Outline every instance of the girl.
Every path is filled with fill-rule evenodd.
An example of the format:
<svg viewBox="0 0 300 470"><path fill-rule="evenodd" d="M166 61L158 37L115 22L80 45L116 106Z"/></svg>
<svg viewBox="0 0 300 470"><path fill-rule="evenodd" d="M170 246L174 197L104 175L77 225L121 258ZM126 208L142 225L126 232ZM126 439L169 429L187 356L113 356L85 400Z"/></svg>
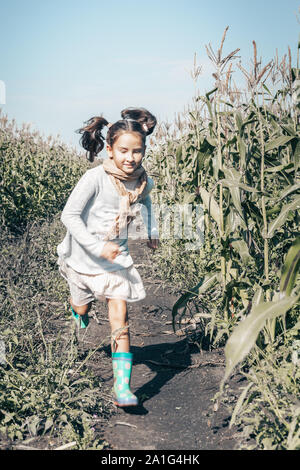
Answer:
<svg viewBox="0 0 300 470"><path fill-rule="evenodd" d="M140 209L147 228L148 236L148 247L155 249L158 247L158 232L149 194L154 185L153 180L147 174L142 164L146 148L145 142L146 136L152 133L157 122L155 117L144 108L126 108L120 113L123 119L111 124L102 117L92 117L78 132L83 134L80 141L87 154L88 161L93 162L95 157L104 147L104 138L101 133L104 126L109 127L106 137L108 159L103 160L103 164L88 170L80 179L70 195L61 215L61 220L67 229L66 238L57 246L59 272L68 282L71 296L70 303L73 316L82 328L88 327L88 313L92 300L105 298L108 305L108 311L111 330L111 345L114 380L114 403L118 406L136 406L139 399L130 391L130 382L133 356L130 352L130 341L127 302L135 302L143 299L146 295L141 277L135 267L128 250L128 226Z"/></svg>

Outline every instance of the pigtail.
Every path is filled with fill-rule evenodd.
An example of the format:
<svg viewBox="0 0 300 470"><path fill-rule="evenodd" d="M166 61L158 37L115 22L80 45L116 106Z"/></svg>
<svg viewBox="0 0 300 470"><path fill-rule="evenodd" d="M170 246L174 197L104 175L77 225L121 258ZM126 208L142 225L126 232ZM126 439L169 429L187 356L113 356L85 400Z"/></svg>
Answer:
<svg viewBox="0 0 300 470"><path fill-rule="evenodd" d="M87 152L87 161L94 162L95 157L103 148L105 139L101 132L103 128L109 124L109 123L105 118L101 117L91 117L88 121L84 122L85 126L77 130L76 132L82 134L82 136L80 139L80 143Z"/></svg>
<svg viewBox="0 0 300 470"><path fill-rule="evenodd" d="M121 111L121 115L123 119L130 119L136 121L140 124L143 134L146 136L150 135L153 131L157 123L155 116L151 114L148 110L144 108L140 108L128 107Z"/></svg>

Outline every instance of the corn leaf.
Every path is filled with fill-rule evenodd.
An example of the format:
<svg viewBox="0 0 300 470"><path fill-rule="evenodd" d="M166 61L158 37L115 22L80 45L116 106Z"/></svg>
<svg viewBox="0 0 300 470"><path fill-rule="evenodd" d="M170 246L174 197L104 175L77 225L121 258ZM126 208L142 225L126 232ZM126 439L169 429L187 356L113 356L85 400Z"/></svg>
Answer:
<svg viewBox="0 0 300 470"><path fill-rule="evenodd" d="M284 315L295 303L298 300L299 296L290 297L286 296L279 301L273 302L264 302L259 304L252 308L251 313L242 321L238 325L234 330L227 342L225 347L226 367L224 381L229 377L236 365L244 359L254 346L258 336L263 327L265 326L266 320L276 318L277 316Z"/></svg>
<svg viewBox="0 0 300 470"><path fill-rule="evenodd" d="M268 152L274 149L284 145L288 142L294 138L294 136L280 136L270 142L269 141L265 147L265 152Z"/></svg>
<svg viewBox="0 0 300 470"><path fill-rule="evenodd" d="M254 188L243 183L241 183L235 180L226 178L227 179L222 179L218 181L218 183L222 183L225 186L233 188L238 187L247 191L252 192L259 192L258 190Z"/></svg>
<svg viewBox="0 0 300 470"><path fill-rule="evenodd" d="M255 383L251 382L245 387L244 387L242 392L239 398L238 399L233 412L231 418L229 425L229 429L230 428L235 424L236 415L237 416L247 395L247 394L250 389L254 384Z"/></svg>
<svg viewBox="0 0 300 470"><path fill-rule="evenodd" d="M290 248L287 254L282 270L280 286L280 292L284 293L288 296L290 295L295 283L296 277L300 269L300 238L298 236Z"/></svg>
<svg viewBox="0 0 300 470"><path fill-rule="evenodd" d="M176 154L176 161L177 165L179 164L182 159L182 144L180 144L177 148L176 152L175 156Z"/></svg>
<svg viewBox="0 0 300 470"><path fill-rule="evenodd" d="M281 194L279 201L280 201L288 195L300 189L300 183L297 183L293 185L284 190Z"/></svg>
<svg viewBox="0 0 300 470"><path fill-rule="evenodd" d="M265 169L266 172L273 173L280 172L280 171L289 169L294 167L294 165L292 162L287 164L287 163L272 167L269 167Z"/></svg>
<svg viewBox="0 0 300 470"><path fill-rule="evenodd" d="M178 314L180 309L183 309L180 319L184 316L188 302L191 298L203 293L211 287L220 277L220 272L216 272L211 274L207 275L203 278L201 278L200 282L188 292L186 292L177 300L173 306L172 311L172 319L173 329L175 333L175 319Z"/></svg>
<svg viewBox="0 0 300 470"><path fill-rule="evenodd" d="M239 133L241 136L242 132L242 126L243 122L241 113L240 112L236 112L235 114L235 118L236 124L238 128Z"/></svg>
<svg viewBox="0 0 300 470"><path fill-rule="evenodd" d="M242 169L245 169L246 167L246 145L243 139L239 136L237 138L239 154L240 154L240 165Z"/></svg>
<svg viewBox="0 0 300 470"><path fill-rule="evenodd" d="M236 170L233 168L224 168L224 173L227 179L234 181L236 181L236 185L230 185L229 188L233 203L241 218L244 219L242 207L241 203L240 190L238 186L239 183L241 178L241 174Z"/></svg>
<svg viewBox="0 0 300 470"><path fill-rule="evenodd" d="M259 305L259 304L264 302L264 292L261 286L259 286L254 295L252 299L252 305L255 306Z"/></svg>
<svg viewBox="0 0 300 470"><path fill-rule="evenodd" d="M233 248L237 251L241 258L243 262L247 262L250 258L251 260L251 255L250 255L247 243L242 239L238 240L235 240L231 242Z"/></svg>
<svg viewBox="0 0 300 470"><path fill-rule="evenodd" d="M235 232L239 226L246 230L247 230L247 226L245 222L236 211L232 208L231 208L229 212L224 218L224 220L225 234L228 235Z"/></svg>
<svg viewBox="0 0 300 470"><path fill-rule="evenodd" d="M221 277L220 272L216 272L211 274L206 275L203 282L198 288L198 294L201 294L208 290L212 285L221 280Z"/></svg>
<svg viewBox="0 0 300 470"><path fill-rule="evenodd" d="M203 280L202 278L199 283L193 288L188 292L187 292L180 296L178 300L175 303L172 308L172 324L174 332L176 328L175 323L175 319L176 317L179 313L180 309L183 309L183 312L181 314L181 319L184 315L187 307L187 304L190 298L195 296L197 295L199 286L202 284Z"/></svg>
<svg viewBox="0 0 300 470"><path fill-rule="evenodd" d="M272 221L271 221L267 235L267 238L271 238L273 237L275 232L285 223L289 215L290 211L293 211L300 208L300 195L299 195L290 203L283 206L280 213L277 218Z"/></svg>
<svg viewBox="0 0 300 470"><path fill-rule="evenodd" d="M205 188L201 187L200 190L200 194L204 205L208 212L217 223L219 226L220 224L220 210L218 205L215 199L212 194L209 193Z"/></svg>

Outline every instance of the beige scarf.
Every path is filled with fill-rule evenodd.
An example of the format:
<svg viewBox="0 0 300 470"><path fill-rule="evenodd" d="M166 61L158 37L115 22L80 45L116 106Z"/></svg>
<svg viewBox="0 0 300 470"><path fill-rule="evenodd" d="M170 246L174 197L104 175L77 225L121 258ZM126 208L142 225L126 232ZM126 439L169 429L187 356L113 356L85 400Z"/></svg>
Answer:
<svg viewBox="0 0 300 470"><path fill-rule="evenodd" d="M103 168L110 177L118 192L121 197L120 202L120 210L111 228L105 236L104 240L119 238L121 231L137 216L132 210L130 206L138 200L142 199L144 191L147 185L148 180L146 171L141 164L131 175L128 175L116 166L112 158L108 158L103 161ZM138 180L138 183L135 189L131 191L126 189L126 188L122 181L131 181L134 180Z"/></svg>

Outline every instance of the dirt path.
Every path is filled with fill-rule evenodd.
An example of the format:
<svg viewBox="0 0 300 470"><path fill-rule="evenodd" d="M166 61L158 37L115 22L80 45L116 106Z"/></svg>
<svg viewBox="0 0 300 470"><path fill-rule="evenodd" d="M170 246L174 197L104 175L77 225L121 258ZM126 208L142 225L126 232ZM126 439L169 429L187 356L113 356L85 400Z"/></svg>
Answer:
<svg viewBox="0 0 300 470"><path fill-rule="evenodd" d="M211 352L201 351L191 347L186 338L175 335L170 324L172 307L177 297L160 282L149 279L149 267L138 265L147 261L145 242L129 240L130 252L143 280L147 294L145 300L135 303L129 304L131 351L134 355L134 363L131 382L132 391L137 395L141 403L137 408L117 409L102 433L112 449L123 450L187 450L194 449L220 450L239 449L237 430L228 428L230 416L224 405L214 412L212 398L217 391L225 370L223 351L218 349ZM91 327L85 333L84 340L89 346L99 344L103 338L109 335L109 324L107 320L106 303L97 302L94 309L98 322L91 318ZM113 384L110 347L108 340L106 346L101 349L90 364L102 377L109 393ZM239 375L232 378L231 388L238 390L241 385Z"/></svg>

